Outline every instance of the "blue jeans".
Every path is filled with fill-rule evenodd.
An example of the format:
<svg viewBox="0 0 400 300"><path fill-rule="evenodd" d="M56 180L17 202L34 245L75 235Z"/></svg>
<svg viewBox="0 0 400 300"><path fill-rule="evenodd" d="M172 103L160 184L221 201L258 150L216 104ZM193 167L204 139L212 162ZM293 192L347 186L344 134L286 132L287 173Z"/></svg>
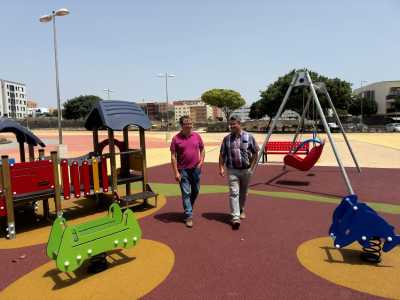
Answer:
<svg viewBox="0 0 400 300"><path fill-rule="evenodd" d="M193 168L191 169L185 169L179 170L181 177L180 185L182 196L183 206L186 219L187 218L191 218L193 210L194 204L199 193L200 187L200 178L201 170L198 168Z"/></svg>

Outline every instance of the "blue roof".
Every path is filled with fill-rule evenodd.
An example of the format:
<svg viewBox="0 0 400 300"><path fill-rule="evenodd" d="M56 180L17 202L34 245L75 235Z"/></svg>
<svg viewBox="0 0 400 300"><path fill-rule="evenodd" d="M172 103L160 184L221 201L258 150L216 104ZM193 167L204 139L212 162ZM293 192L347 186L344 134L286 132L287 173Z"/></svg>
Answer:
<svg viewBox="0 0 400 300"><path fill-rule="evenodd" d="M39 138L28 129L17 122L11 119L5 118L0 118L0 132L11 132L15 134L17 139L18 143L27 143L27 144L35 146L40 145L41 147L45 147L45 145L41 140L40 138Z"/></svg>
<svg viewBox="0 0 400 300"><path fill-rule="evenodd" d="M87 117L85 123L85 128L88 130L109 129L116 130L121 130L130 125L134 125L148 130L151 126L150 120L140 106L133 102L114 100L101 100L103 101L98 101Z"/></svg>

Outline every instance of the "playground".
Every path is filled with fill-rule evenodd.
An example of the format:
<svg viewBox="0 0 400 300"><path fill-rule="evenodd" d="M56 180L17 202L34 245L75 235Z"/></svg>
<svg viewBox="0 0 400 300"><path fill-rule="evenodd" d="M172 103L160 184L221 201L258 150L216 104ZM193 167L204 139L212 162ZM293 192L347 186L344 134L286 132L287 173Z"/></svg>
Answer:
<svg viewBox="0 0 400 300"><path fill-rule="evenodd" d="M257 164L249 186L245 220L239 230L231 230L227 180L217 174L217 164L221 140L226 133L201 133L206 149L206 162L202 169L200 194L194 212L194 228L184 227L180 188L172 176L169 147L171 138L176 132L148 132L151 125L147 116L134 102L114 101L99 101L85 119L85 131L63 132L68 154L58 158L56 131L32 132L8 119L0 120L0 130L12 143L0 145L2 157L1 174L0 211L3 228L0 239L0 262L3 268L0 283L0 299L26 299L28 292L30 299L223 299L227 298L248 299L286 298L291 299L347 299L400 298L398 279L400 270L400 238L394 230L400 227L399 214L400 143L398 134L344 134L331 134L314 90L324 86L309 84L315 98L309 97L298 125L301 129L310 101L314 100L325 128L324 133L312 132L312 138L305 138L299 129L294 135L272 135L277 117L272 123L267 134L254 134L265 162ZM294 85L306 85L300 72L294 78L278 112L279 117ZM28 144L29 160L24 144Z"/></svg>
<svg viewBox="0 0 400 300"><path fill-rule="evenodd" d="M358 256L360 246L354 244L344 249L335 249L328 233L333 211L346 191L332 155L325 151L316 167L306 173L290 170L286 173L282 173L281 155L271 156L271 162L258 168L251 184L247 213L248 217L238 232L232 231L229 225L227 185L225 179L217 175L217 158L220 140L224 134L202 134L206 149L206 163L202 171L201 195L197 202L194 228L188 230L181 222L181 205L179 188L173 180L169 163L168 146L163 132L149 132L146 140L149 182L160 197L157 208L135 212L143 233L142 240L136 247L110 254L108 259L111 266L102 273L90 275L81 270L68 274L57 270L53 261L46 257L45 250L51 223L25 224L32 220L22 220L15 240L0 239L2 272L0 299L24 299L28 290L31 299L83 299L96 298L190 299L203 298L218 299L233 298L263 299L270 298L331 299L335 298L370 299L383 297L400 299L400 289L397 283L400 267L400 250L396 249L384 254L381 264L370 265L361 261ZM400 225L399 216L400 140L397 134L354 134L348 135L363 171L358 174L343 150L343 160L354 187L361 199L377 211L397 229ZM73 224L104 216L105 211L96 208L92 199L81 198L67 203L64 211ZM91 133L83 131L67 132L63 133L68 147L68 155L73 157L85 154L92 144ZM56 130L35 132L47 145L46 149L56 149L57 135ZM17 158L18 148L12 143L1 146L1 152ZM130 140L133 144L139 140L139 132L129 131ZM291 139L289 135L273 135L274 140ZM257 142L262 143L264 135L256 134ZM336 133L335 138L340 149L342 140Z"/></svg>

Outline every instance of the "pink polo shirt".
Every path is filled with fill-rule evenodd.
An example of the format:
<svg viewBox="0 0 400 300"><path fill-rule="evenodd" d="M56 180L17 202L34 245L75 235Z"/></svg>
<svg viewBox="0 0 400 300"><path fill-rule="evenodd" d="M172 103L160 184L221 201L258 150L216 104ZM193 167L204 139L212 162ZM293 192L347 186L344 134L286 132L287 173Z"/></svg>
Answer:
<svg viewBox="0 0 400 300"><path fill-rule="evenodd" d="M176 154L177 160L177 165L179 170L186 169L195 168L198 164L200 160L200 152L204 149L204 145L202 140L199 134L195 132L193 132L187 137L180 132L174 136L171 142L170 150L172 154Z"/></svg>

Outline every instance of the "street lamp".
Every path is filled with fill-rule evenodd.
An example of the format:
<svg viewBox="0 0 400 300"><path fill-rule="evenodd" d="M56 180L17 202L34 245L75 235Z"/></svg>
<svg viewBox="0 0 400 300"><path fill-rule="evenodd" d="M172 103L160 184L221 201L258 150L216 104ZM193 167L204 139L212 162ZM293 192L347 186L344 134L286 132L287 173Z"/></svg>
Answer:
<svg viewBox="0 0 400 300"><path fill-rule="evenodd" d="M361 115L360 122L362 126L363 123L363 93L362 89L363 87L363 83L367 83L367 81L363 80L361 80L360 83L361 97L361 101L360 99L361 103L360 102L361 110Z"/></svg>
<svg viewBox="0 0 400 300"><path fill-rule="evenodd" d="M167 72L165 73L161 73L156 76L160 77L165 78L165 84L166 102L166 118L167 122L166 133L166 140L168 143L169 135L169 124L168 107L169 103L168 92L168 78L170 78L177 77L173 74L168 74Z"/></svg>
<svg viewBox="0 0 400 300"><path fill-rule="evenodd" d="M108 96L108 100L110 100L110 93L113 93L114 91L109 89L109 88L105 89L102 91L107 92Z"/></svg>
<svg viewBox="0 0 400 300"><path fill-rule="evenodd" d="M55 22L56 16L65 16L69 14L69 10L65 8L62 8L57 10L53 10L51 14L40 17L40 22L45 23L52 21L53 25L53 30L54 52L55 63L56 81L57 100L58 120L59 142L60 145L64 144L63 143L62 135L61 122L62 114L61 109L60 92L59 83L58 66L57 47L56 28L56 24Z"/></svg>

